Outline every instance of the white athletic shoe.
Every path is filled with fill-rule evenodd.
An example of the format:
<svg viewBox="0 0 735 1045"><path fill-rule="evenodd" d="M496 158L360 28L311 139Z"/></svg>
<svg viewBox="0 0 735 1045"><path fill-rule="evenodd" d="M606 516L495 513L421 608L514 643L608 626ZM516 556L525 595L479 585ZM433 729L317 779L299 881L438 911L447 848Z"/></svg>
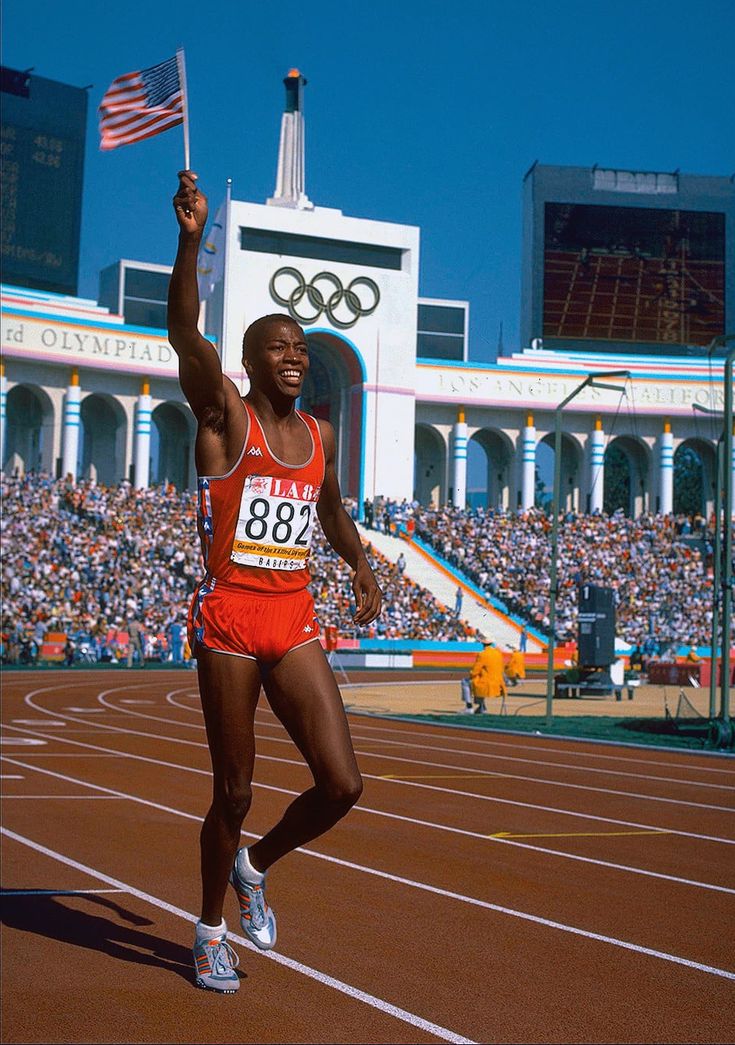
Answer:
<svg viewBox="0 0 735 1045"><path fill-rule="evenodd" d="M240 986L239 979L235 971L239 963L239 959L226 940L226 931L211 939L195 940L193 952L196 980L196 986L204 989L228 994L237 992Z"/></svg>
<svg viewBox="0 0 735 1045"><path fill-rule="evenodd" d="M241 877L237 869L237 853L230 876L230 881L236 892L240 908L241 926L249 940L262 950L270 950L275 946L277 935L276 919L273 911L268 905L265 898L265 880L259 885L250 884Z"/></svg>

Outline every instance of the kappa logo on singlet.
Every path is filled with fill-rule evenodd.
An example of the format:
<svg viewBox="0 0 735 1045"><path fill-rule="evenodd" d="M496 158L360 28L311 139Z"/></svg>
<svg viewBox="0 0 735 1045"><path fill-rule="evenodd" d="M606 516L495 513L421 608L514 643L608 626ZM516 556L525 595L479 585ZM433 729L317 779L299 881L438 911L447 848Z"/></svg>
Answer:
<svg viewBox="0 0 735 1045"><path fill-rule="evenodd" d="M262 457L263 455L262 450L257 446L252 446L247 452L247 456L255 456Z"/></svg>
<svg viewBox="0 0 735 1045"><path fill-rule="evenodd" d="M303 629L304 633L311 633L313 629L311 625L305 625Z"/></svg>

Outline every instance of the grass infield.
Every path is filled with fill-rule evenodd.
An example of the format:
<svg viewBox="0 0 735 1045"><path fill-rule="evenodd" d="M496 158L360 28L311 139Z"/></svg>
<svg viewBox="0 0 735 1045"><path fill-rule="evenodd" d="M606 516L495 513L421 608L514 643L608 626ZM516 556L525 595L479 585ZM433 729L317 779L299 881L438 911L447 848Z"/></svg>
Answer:
<svg viewBox="0 0 735 1045"><path fill-rule="evenodd" d="M402 718L439 724L448 724L482 730L550 736L569 737L648 746L702 750L712 750L708 739L709 723L681 723L677 726L666 718L650 719L603 716L567 716L554 718L551 726L547 728L545 715L510 716L485 713L476 715L442 714L427 714L401 715Z"/></svg>

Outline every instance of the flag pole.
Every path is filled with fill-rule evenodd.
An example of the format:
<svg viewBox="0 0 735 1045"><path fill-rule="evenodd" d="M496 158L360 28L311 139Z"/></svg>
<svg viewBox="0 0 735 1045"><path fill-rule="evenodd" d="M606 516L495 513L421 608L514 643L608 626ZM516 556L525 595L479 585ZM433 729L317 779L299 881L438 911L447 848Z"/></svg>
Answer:
<svg viewBox="0 0 735 1045"><path fill-rule="evenodd" d="M222 322L219 343L220 358L224 367L225 357L225 336L227 328L229 313L229 299L230 267L229 259L230 221L232 193L232 178L228 177L226 183L226 201L224 221L223 262L222 274L223 282ZM241 369L241 385L244 372Z"/></svg>
<svg viewBox="0 0 735 1045"><path fill-rule="evenodd" d="M183 48L179 48L176 53L177 65L182 96L183 120L184 152L184 170L190 170L190 163L189 129L188 112L188 99L186 81L185 57Z"/></svg>

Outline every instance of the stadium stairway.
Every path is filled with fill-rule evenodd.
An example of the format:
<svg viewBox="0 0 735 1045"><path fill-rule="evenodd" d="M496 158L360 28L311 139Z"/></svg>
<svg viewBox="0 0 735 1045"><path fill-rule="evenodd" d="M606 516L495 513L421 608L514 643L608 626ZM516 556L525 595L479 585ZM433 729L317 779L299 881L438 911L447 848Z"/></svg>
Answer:
<svg viewBox="0 0 735 1045"><path fill-rule="evenodd" d="M426 547L420 547L416 542L364 527L361 523L355 523L363 541L371 544L391 562L395 563L402 551L406 560L405 575L416 583L429 590L437 599L451 610L454 606L456 589L460 585L463 590L463 599L461 619L491 638L499 648L518 647L521 626L479 596L467 581L445 569ZM545 647L529 628L527 647L529 653L542 652Z"/></svg>

